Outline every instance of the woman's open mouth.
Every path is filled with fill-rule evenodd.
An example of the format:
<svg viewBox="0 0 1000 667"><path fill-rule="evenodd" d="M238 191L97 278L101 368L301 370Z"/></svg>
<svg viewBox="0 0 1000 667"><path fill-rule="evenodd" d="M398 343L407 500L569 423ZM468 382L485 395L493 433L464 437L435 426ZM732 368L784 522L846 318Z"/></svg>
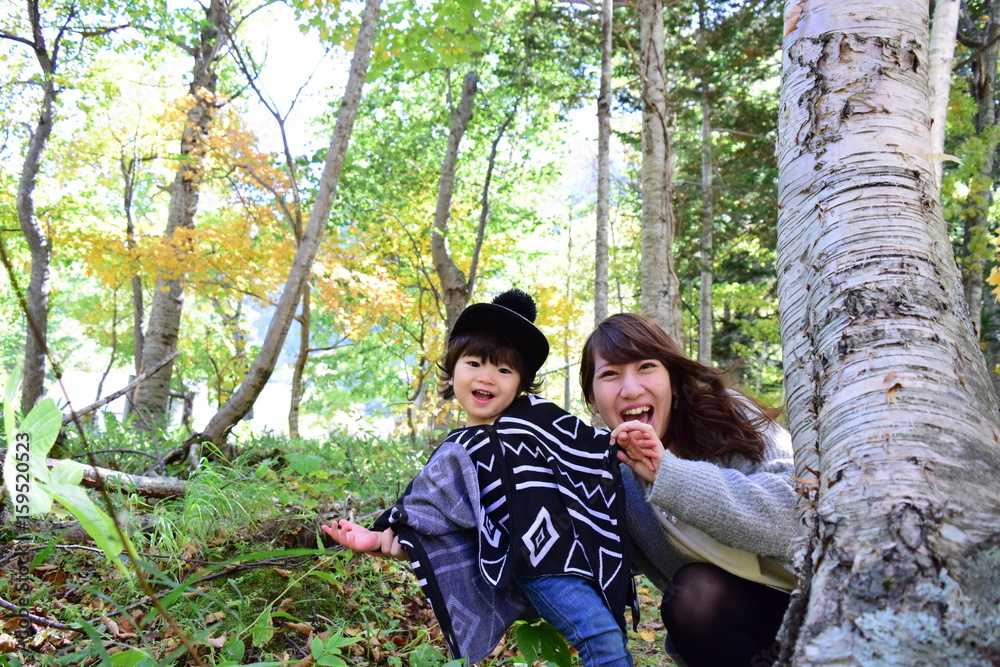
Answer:
<svg viewBox="0 0 1000 667"><path fill-rule="evenodd" d="M653 410L651 406L647 405L625 409L621 413L622 422L635 420L647 424L651 424L653 416Z"/></svg>

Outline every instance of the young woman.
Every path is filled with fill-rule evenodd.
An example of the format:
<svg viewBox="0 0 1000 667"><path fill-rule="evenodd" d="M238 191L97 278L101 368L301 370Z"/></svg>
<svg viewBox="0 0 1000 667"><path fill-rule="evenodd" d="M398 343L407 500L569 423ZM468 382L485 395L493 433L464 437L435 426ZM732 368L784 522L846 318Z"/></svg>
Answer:
<svg viewBox="0 0 1000 667"><path fill-rule="evenodd" d="M582 355L581 382L586 400L612 430L611 436L625 451L618 455L627 468L623 474L633 561L664 593L661 611L668 634L667 650L691 667L706 665L729 667L772 664L777 657L775 639L796 580L791 573L792 546L801 529L797 518L790 435L774 421L776 413L724 384L723 373L689 359L658 325L642 315L620 314L605 319L588 338Z"/></svg>

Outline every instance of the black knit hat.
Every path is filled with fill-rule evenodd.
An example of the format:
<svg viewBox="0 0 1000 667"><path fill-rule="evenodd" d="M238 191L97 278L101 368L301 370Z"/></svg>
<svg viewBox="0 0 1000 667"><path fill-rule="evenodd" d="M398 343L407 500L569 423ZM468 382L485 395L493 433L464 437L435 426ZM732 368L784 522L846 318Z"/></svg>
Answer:
<svg viewBox="0 0 1000 667"><path fill-rule="evenodd" d="M549 345L545 336L533 323L537 314L537 309L531 296L519 289L511 289L497 296L492 303L479 303L468 306L459 316L449 336L449 341L458 335L473 330L486 330L501 336L509 341L522 355L529 371L534 374L543 366L549 351Z"/></svg>

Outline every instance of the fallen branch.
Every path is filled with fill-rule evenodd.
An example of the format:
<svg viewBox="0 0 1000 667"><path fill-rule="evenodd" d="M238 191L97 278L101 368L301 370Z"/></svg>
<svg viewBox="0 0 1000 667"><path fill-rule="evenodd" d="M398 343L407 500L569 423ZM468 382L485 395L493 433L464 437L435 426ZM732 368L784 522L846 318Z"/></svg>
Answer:
<svg viewBox="0 0 1000 667"><path fill-rule="evenodd" d="M138 376L125 387L80 410L71 412L67 415L63 417L62 424L64 426L87 414L96 410L111 402L130 391L138 385L157 372L179 355L179 350L175 350L157 363L154 367Z"/></svg>
<svg viewBox="0 0 1000 667"><path fill-rule="evenodd" d="M12 612L20 617L28 620L33 623L50 627L62 630L76 630L68 625L29 613L25 609L13 604L0 597L0 607Z"/></svg>
<svg viewBox="0 0 1000 667"><path fill-rule="evenodd" d="M162 477L131 474L67 460L46 458L46 466L51 469L56 466L69 464L79 466L83 469L83 479L81 484L87 488L100 489L110 486L121 488L134 492L145 497L156 498L169 498L185 496L185 481L171 477ZM0 448L0 470L6 454L6 449Z"/></svg>

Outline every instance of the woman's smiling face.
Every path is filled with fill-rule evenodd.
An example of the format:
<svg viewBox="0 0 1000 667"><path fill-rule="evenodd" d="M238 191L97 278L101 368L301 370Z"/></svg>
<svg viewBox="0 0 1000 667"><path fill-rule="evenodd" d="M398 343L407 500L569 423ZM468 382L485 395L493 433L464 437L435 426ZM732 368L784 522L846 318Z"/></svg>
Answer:
<svg viewBox="0 0 1000 667"><path fill-rule="evenodd" d="M673 397L669 373L663 364L655 358L614 364L597 354L594 359L593 399L595 408L607 426L612 429L626 421L636 420L651 425L656 433L664 443L670 419Z"/></svg>

